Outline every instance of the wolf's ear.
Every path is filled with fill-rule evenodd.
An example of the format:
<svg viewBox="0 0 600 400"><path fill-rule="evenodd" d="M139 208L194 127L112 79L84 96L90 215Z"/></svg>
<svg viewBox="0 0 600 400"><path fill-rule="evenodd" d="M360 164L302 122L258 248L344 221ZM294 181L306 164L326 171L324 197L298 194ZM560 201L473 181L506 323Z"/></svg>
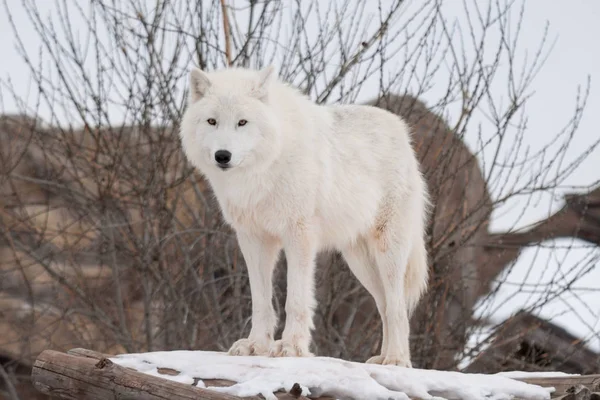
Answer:
<svg viewBox="0 0 600 400"><path fill-rule="evenodd" d="M204 96L211 85L211 83L207 75L201 70L197 68L193 68L190 72L190 98L193 103L199 100Z"/></svg>
<svg viewBox="0 0 600 400"><path fill-rule="evenodd" d="M258 84L255 90L255 96L259 98L262 101L267 101L270 87L276 76L275 69L273 65L269 65L258 72Z"/></svg>
<svg viewBox="0 0 600 400"><path fill-rule="evenodd" d="M275 67L272 65L268 65L268 66L259 71L259 82L261 87L267 87L271 84L275 77Z"/></svg>

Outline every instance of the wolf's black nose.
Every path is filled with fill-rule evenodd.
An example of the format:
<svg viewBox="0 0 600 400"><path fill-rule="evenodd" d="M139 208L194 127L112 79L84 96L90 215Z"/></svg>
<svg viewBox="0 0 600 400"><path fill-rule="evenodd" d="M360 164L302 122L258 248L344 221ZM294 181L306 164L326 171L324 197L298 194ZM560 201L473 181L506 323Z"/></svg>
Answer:
<svg viewBox="0 0 600 400"><path fill-rule="evenodd" d="M215 159L218 164L223 165L228 164L231 160L231 156L232 156L231 152L230 152L226 150L219 150L215 152Z"/></svg>

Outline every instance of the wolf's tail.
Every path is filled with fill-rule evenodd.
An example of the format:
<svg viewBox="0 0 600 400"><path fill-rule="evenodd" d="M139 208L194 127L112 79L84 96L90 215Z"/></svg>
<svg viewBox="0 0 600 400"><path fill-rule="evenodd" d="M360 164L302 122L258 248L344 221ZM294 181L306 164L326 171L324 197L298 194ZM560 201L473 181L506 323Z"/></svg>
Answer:
<svg viewBox="0 0 600 400"><path fill-rule="evenodd" d="M429 271L428 265L427 254L424 239L423 237L419 237L419 239L414 243L409 258L405 278L405 286L406 298L409 315L410 316L416 307L420 298L425 291L427 287Z"/></svg>

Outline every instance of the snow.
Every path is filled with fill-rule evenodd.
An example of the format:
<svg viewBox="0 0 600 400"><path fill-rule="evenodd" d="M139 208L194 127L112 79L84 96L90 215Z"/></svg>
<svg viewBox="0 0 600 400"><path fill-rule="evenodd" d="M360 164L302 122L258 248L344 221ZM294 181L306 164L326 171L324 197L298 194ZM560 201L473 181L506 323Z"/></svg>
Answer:
<svg viewBox="0 0 600 400"><path fill-rule="evenodd" d="M549 399L553 389L526 384L502 375L467 374L456 372L415 369L359 363L324 357L290 358L274 358L254 356L230 356L225 353L202 351L170 351L120 355L110 359L116 364L135 369L144 373L187 384L193 384L194 378L213 379L223 379L238 382L230 387L208 387L210 389L238 396L249 396L262 395L268 400L274 400L276 391L289 391L296 382L302 387L304 395L315 397L326 395L341 399L405 400L416 397L425 400L438 398L472 400L483 399L500 400L514 398L538 400ZM168 368L180 371L179 375L161 375L157 368ZM205 387L204 382L200 381L197 386Z"/></svg>
<svg viewBox="0 0 600 400"><path fill-rule="evenodd" d="M519 378L555 378L574 377L581 376L578 374L570 374L562 372L546 371L536 372L514 371L508 372L501 372L496 375L498 375L516 379Z"/></svg>

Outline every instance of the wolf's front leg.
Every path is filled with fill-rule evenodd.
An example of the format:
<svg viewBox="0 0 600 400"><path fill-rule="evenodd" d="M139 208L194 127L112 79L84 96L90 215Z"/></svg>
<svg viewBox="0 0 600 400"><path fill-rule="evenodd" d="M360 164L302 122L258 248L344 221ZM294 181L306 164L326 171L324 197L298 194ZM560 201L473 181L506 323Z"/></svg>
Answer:
<svg viewBox="0 0 600 400"><path fill-rule="evenodd" d="M313 327L313 312L315 307L314 290L314 281L315 259L317 251L317 245L315 235L311 228L303 223L297 223L291 233L283 239L287 262L287 296L285 308L286 312L286 322L281 340L276 341L271 348L270 355L275 357L290 356L312 356L309 350L311 339L311 331Z"/></svg>
<svg viewBox="0 0 600 400"><path fill-rule="evenodd" d="M229 351L230 355L267 355L273 342L274 329L277 323L277 318L272 303L272 275L281 247L277 239L268 235L259 235L237 232L237 238L247 266L251 291L252 303L252 328L248 338L239 340L233 344Z"/></svg>

